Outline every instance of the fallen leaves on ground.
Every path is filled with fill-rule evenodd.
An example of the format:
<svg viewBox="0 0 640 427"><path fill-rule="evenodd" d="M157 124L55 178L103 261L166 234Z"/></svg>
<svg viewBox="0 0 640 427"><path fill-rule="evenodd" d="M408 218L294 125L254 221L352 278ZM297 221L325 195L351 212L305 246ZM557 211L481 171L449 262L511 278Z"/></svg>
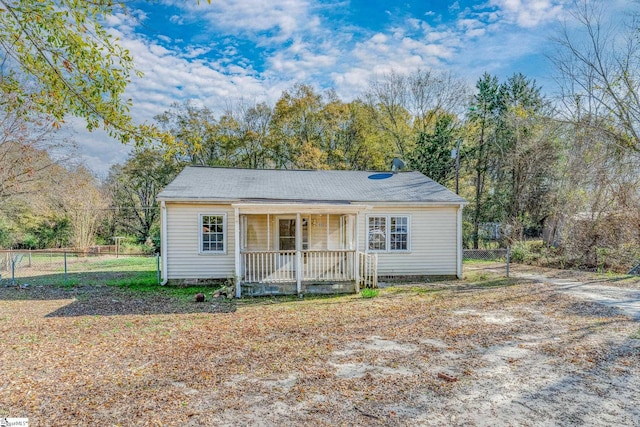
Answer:
<svg viewBox="0 0 640 427"><path fill-rule="evenodd" d="M640 354L640 343L629 345L627 337L637 330L637 324L618 312L556 294L547 285L526 283L490 289L467 287L450 291L443 283L386 289L375 299L362 299L355 295L299 301L262 300L249 304L241 302L231 310L176 309L174 302L151 299L127 305L126 315L80 315L67 309L84 296L62 299L9 298L5 289L0 294L0 416L29 417L30 425L231 425L235 424L392 425L474 422L474 415L483 416L481 401L502 393L513 400L503 414L506 420L532 421L531 408L541 412L543 402L562 416L562 404L545 394L565 386L554 381L571 377L577 382L571 392L586 390L605 376L626 382L629 393L637 392ZM601 399L614 399L620 392L613 380L594 391ZM640 419L638 412L615 403L630 422ZM573 411L570 415L586 421L591 409L585 408L583 414ZM95 301L108 306L110 296L102 294ZM500 402L490 402L492 412L503 407ZM111 299L114 305L127 296L120 295ZM443 381L440 373L458 381ZM83 303L91 304L90 294Z"/></svg>

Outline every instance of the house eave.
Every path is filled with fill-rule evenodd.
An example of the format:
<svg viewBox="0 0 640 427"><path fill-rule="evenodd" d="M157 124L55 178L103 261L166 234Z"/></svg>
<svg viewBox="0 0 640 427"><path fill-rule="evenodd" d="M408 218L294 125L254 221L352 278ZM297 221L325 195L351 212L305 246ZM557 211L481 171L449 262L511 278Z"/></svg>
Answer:
<svg viewBox="0 0 640 427"><path fill-rule="evenodd" d="M319 200L307 200L303 199L295 200L258 199L244 200L237 199L193 198L184 197L176 198L158 197L157 201L168 203L216 204L225 205L229 205L247 208L252 207L272 207L278 209L285 207L335 208L356 207L360 208L375 206L413 206L438 207L465 206L469 203L463 200L457 201L370 201L355 201L335 200L331 201Z"/></svg>
<svg viewBox="0 0 640 427"><path fill-rule="evenodd" d="M338 212L343 214L356 213L372 209L372 205L343 203L254 203L235 203L230 206L239 209L241 213L277 214L293 212L306 213L334 213Z"/></svg>

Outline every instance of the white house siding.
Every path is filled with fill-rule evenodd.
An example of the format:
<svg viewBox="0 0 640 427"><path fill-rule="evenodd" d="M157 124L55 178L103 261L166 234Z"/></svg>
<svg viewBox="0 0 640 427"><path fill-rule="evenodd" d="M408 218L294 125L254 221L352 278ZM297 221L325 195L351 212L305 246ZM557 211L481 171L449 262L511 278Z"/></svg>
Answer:
<svg viewBox="0 0 640 427"><path fill-rule="evenodd" d="M309 220L310 244L310 250L340 249L340 215L330 214L327 219L327 214L315 214L313 215L308 215Z"/></svg>
<svg viewBox="0 0 640 427"><path fill-rule="evenodd" d="M309 220L309 236L310 244L309 248L312 250L323 250L327 249L327 227L328 225L325 214L313 214L308 216Z"/></svg>
<svg viewBox="0 0 640 427"><path fill-rule="evenodd" d="M230 205L184 204L166 203L167 235L162 237L167 240L167 279L199 279L218 278L223 279L234 275L235 266L234 255L235 246L234 227L234 210ZM200 253L200 214L226 214L226 253L216 254Z"/></svg>
<svg viewBox="0 0 640 427"><path fill-rule="evenodd" d="M340 221L341 215L329 215L329 236L328 249L334 250L341 249L340 238Z"/></svg>
<svg viewBox="0 0 640 427"><path fill-rule="evenodd" d="M410 217L410 252L378 252L378 274L382 276L427 275L456 275L457 269L457 206L445 207L388 207L380 206L359 215L359 225L358 230L359 236L359 250L364 251L366 247L367 216L374 215L406 215Z"/></svg>
<svg viewBox="0 0 640 427"><path fill-rule="evenodd" d="M267 215L253 215L247 215L247 232L246 241L247 245L245 249L249 251L264 251L273 249L274 245L274 237L273 220L269 225L270 229L268 228ZM270 231L271 236L268 235Z"/></svg>

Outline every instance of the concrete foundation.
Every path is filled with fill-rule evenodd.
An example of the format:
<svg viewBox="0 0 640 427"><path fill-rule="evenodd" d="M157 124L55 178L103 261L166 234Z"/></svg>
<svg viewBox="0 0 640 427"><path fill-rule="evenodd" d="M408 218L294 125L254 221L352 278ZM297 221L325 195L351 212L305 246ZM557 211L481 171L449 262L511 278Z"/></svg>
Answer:
<svg viewBox="0 0 640 427"><path fill-rule="evenodd" d="M243 283L241 287L242 296L259 296L282 295L293 295L297 294L297 290L296 283ZM355 282L337 282L335 283L302 283L302 294L313 294L315 295L328 294L355 293Z"/></svg>

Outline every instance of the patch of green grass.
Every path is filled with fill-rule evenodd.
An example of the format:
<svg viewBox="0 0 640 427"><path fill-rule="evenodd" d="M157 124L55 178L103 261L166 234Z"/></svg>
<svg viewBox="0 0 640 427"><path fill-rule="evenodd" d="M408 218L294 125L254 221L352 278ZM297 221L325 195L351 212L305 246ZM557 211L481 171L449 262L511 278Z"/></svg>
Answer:
<svg viewBox="0 0 640 427"><path fill-rule="evenodd" d="M71 279L64 280L60 283L60 287L67 288L72 288L77 286L81 283L80 282L78 278L69 278Z"/></svg>
<svg viewBox="0 0 640 427"><path fill-rule="evenodd" d="M637 330L637 331L629 336L630 339L639 339L640 341L640 329Z"/></svg>
<svg viewBox="0 0 640 427"><path fill-rule="evenodd" d="M373 298L378 296L379 294L379 289L377 289L365 288L361 290L361 294L362 298Z"/></svg>
<svg viewBox="0 0 640 427"><path fill-rule="evenodd" d="M158 283L157 274L154 272L138 272L134 274L107 280L104 283L109 286L113 286L130 289L131 290L144 292L156 290L160 287Z"/></svg>
<svg viewBox="0 0 640 427"><path fill-rule="evenodd" d="M192 300L197 293L203 293L209 301L213 292L217 291L221 287L217 286L196 285L192 286L160 286L157 281L157 276L155 272L141 272L133 276L114 279L106 281L106 285L122 288L134 293L154 293L176 297L186 300Z"/></svg>

